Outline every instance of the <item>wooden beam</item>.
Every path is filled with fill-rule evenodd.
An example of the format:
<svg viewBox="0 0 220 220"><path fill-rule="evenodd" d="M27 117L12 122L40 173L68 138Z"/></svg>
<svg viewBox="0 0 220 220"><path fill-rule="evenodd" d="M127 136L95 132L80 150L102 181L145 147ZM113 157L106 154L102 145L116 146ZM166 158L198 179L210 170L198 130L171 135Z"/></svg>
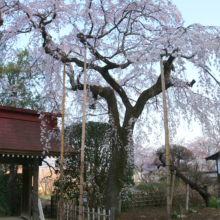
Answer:
<svg viewBox="0 0 220 220"><path fill-rule="evenodd" d="M39 216L38 203L38 180L39 172L38 174L39 168L39 162L37 158L34 158L33 173L33 213L32 211L33 215L33 220L39 220Z"/></svg>
<svg viewBox="0 0 220 220"><path fill-rule="evenodd" d="M20 156L19 159L17 156L13 157L9 156L11 157L4 156L4 157L0 155L0 164L10 164L25 165L33 165L34 163L34 158L24 158ZM42 164L42 162L43 158L36 158L39 162L39 166L43 165Z"/></svg>

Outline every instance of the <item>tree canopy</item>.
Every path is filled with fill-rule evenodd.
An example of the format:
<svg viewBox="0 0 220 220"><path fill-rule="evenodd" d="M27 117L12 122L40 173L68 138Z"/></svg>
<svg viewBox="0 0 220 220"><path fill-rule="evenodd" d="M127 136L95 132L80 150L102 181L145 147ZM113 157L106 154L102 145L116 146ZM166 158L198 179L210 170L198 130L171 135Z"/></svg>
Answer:
<svg viewBox="0 0 220 220"><path fill-rule="evenodd" d="M220 69L220 55L219 51L220 45L220 27L204 26L200 24L195 24L185 27L181 14L171 1L143 0L116 1L90 0L77 1L31 0L24 1L12 0L4 0L0 5L1 10L3 14L4 24L0 27L0 31L3 35L2 42L11 46L1 51L1 55L10 60L13 55L18 44L21 40L25 40L29 47L29 51L37 55L38 60L45 64L42 68L46 76L45 85L43 91L44 95L52 103L51 108L55 106L54 111L58 111L60 104L60 73L63 63L67 64L68 86L68 92L70 96L69 113L75 112L78 117L82 107L82 74L84 62L84 56L83 52L87 47L88 55L87 61L88 75L87 84L89 105L87 111L88 116L92 117L97 116L95 120L109 120L111 131L112 154L106 186L106 207L115 206L117 212L119 194L123 186L122 177L130 154L130 150L133 146L133 135L134 125L139 131L143 124L148 130L147 135L156 131L160 133L163 127L162 114L161 78L158 69L159 62L162 56L165 73L170 126L169 127L171 135L175 134L181 117L189 123L195 119L207 124L214 120L219 120L220 99L219 75L213 73L211 68ZM188 64L194 66L193 72L187 69ZM144 143L146 136L136 140ZM158 123L160 129L155 129Z"/></svg>
<svg viewBox="0 0 220 220"><path fill-rule="evenodd" d="M0 90L0 105L11 106L15 107L28 108L35 110L43 109L43 107L39 105L40 96L35 88L36 84L36 80L37 76L32 76L31 69L26 67L31 63L31 57L26 49L19 52L13 61L7 63L2 61L0 64L0 80L2 83L2 87Z"/></svg>

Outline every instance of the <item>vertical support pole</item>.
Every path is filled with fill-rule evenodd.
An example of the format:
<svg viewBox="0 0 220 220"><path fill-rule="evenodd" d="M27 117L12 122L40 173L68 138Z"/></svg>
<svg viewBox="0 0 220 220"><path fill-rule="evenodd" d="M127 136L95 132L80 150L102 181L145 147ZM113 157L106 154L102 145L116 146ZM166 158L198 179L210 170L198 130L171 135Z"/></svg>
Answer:
<svg viewBox="0 0 220 220"><path fill-rule="evenodd" d="M33 173L33 220L39 220L39 216L38 203L38 178L39 172L38 174L39 168L39 160L36 158L34 158Z"/></svg>
<svg viewBox="0 0 220 220"><path fill-rule="evenodd" d="M91 219L90 212L90 208L88 206L88 209L87 220L90 220Z"/></svg>
<svg viewBox="0 0 220 220"><path fill-rule="evenodd" d="M161 65L161 81L163 97L164 118L165 138L166 154L166 159L167 183L167 219L170 220L171 207L170 206L170 197L171 189L170 191L171 186L170 173L170 154L169 137L168 123L167 108L166 97L165 88L164 69L162 56L160 61Z"/></svg>
<svg viewBox="0 0 220 220"><path fill-rule="evenodd" d="M79 220L83 220L83 193L84 175L84 153L85 135L85 122L86 104L86 95L87 91L86 84L86 50L87 49L85 46L84 63L84 90L83 111L82 128L82 137L81 154L81 164L80 181L80 200Z"/></svg>
<svg viewBox="0 0 220 220"><path fill-rule="evenodd" d="M172 179L171 192L171 200L170 203L172 207L173 198L174 190L175 177L176 175L176 170L174 170L174 173L172 175Z"/></svg>
<svg viewBox="0 0 220 220"><path fill-rule="evenodd" d="M218 158L216 160L217 172L218 186L218 191L220 188L220 158L218 155Z"/></svg>
<svg viewBox="0 0 220 220"><path fill-rule="evenodd" d="M22 176L22 191L21 208L21 217L26 218L31 218L31 213L32 209L31 204L32 184L32 166L23 165Z"/></svg>
<svg viewBox="0 0 220 220"><path fill-rule="evenodd" d="M100 208L98 206L97 212L98 220L100 220Z"/></svg>
<svg viewBox="0 0 220 220"><path fill-rule="evenodd" d="M63 88L62 105L62 123L61 140L61 151L60 168L60 220L63 220L64 208L64 203L63 186L63 169L64 151L64 124L65 106L65 64L64 62L63 79Z"/></svg>
<svg viewBox="0 0 220 220"><path fill-rule="evenodd" d="M111 220L115 220L115 211L113 206L111 209L110 207L110 214L111 212L110 219Z"/></svg>
<svg viewBox="0 0 220 220"><path fill-rule="evenodd" d="M92 208L92 220L95 220L95 210L96 209Z"/></svg>
<svg viewBox="0 0 220 220"><path fill-rule="evenodd" d="M189 184L187 184L186 187L186 211L188 212L189 196Z"/></svg>

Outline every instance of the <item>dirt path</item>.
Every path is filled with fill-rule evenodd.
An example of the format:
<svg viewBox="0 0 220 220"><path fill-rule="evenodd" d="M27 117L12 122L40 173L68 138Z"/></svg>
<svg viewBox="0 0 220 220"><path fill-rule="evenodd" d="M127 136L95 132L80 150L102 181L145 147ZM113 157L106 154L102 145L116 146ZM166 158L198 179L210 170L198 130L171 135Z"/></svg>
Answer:
<svg viewBox="0 0 220 220"><path fill-rule="evenodd" d="M166 207L144 207L146 208L141 208L132 210L127 212L121 213L120 218L118 219L123 220L166 220ZM201 209L197 209L195 213L190 213L184 214L188 217L182 219L191 220L219 220L220 218L220 210L218 211L217 209L213 208L205 208ZM173 207L172 210L172 212L176 211L179 212L179 208L175 207ZM181 219L179 218L173 218L176 219Z"/></svg>

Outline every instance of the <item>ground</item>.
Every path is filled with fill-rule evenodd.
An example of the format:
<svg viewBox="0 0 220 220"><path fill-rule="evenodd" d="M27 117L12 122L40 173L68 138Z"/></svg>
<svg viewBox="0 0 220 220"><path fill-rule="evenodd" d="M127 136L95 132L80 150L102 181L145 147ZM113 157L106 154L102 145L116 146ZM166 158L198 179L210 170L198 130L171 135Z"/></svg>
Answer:
<svg viewBox="0 0 220 220"><path fill-rule="evenodd" d="M0 220L23 220L21 218L17 217L0 217ZM45 220L53 220L55 219L45 218Z"/></svg>
<svg viewBox="0 0 220 220"><path fill-rule="evenodd" d="M166 207L145 207L143 208L135 209L127 212L121 213L120 218L117 220L165 220L167 219L166 214ZM194 209L198 212L183 214L187 216L187 218L183 218L183 219L190 220L219 220L220 218L220 210L219 210L215 208L204 208L200 209ZM172 210L172 212L177 211L175 212L180 212L180 209L177 207L173 207ZM181 219L179 218L172 218L175 219Z"/></svg>

